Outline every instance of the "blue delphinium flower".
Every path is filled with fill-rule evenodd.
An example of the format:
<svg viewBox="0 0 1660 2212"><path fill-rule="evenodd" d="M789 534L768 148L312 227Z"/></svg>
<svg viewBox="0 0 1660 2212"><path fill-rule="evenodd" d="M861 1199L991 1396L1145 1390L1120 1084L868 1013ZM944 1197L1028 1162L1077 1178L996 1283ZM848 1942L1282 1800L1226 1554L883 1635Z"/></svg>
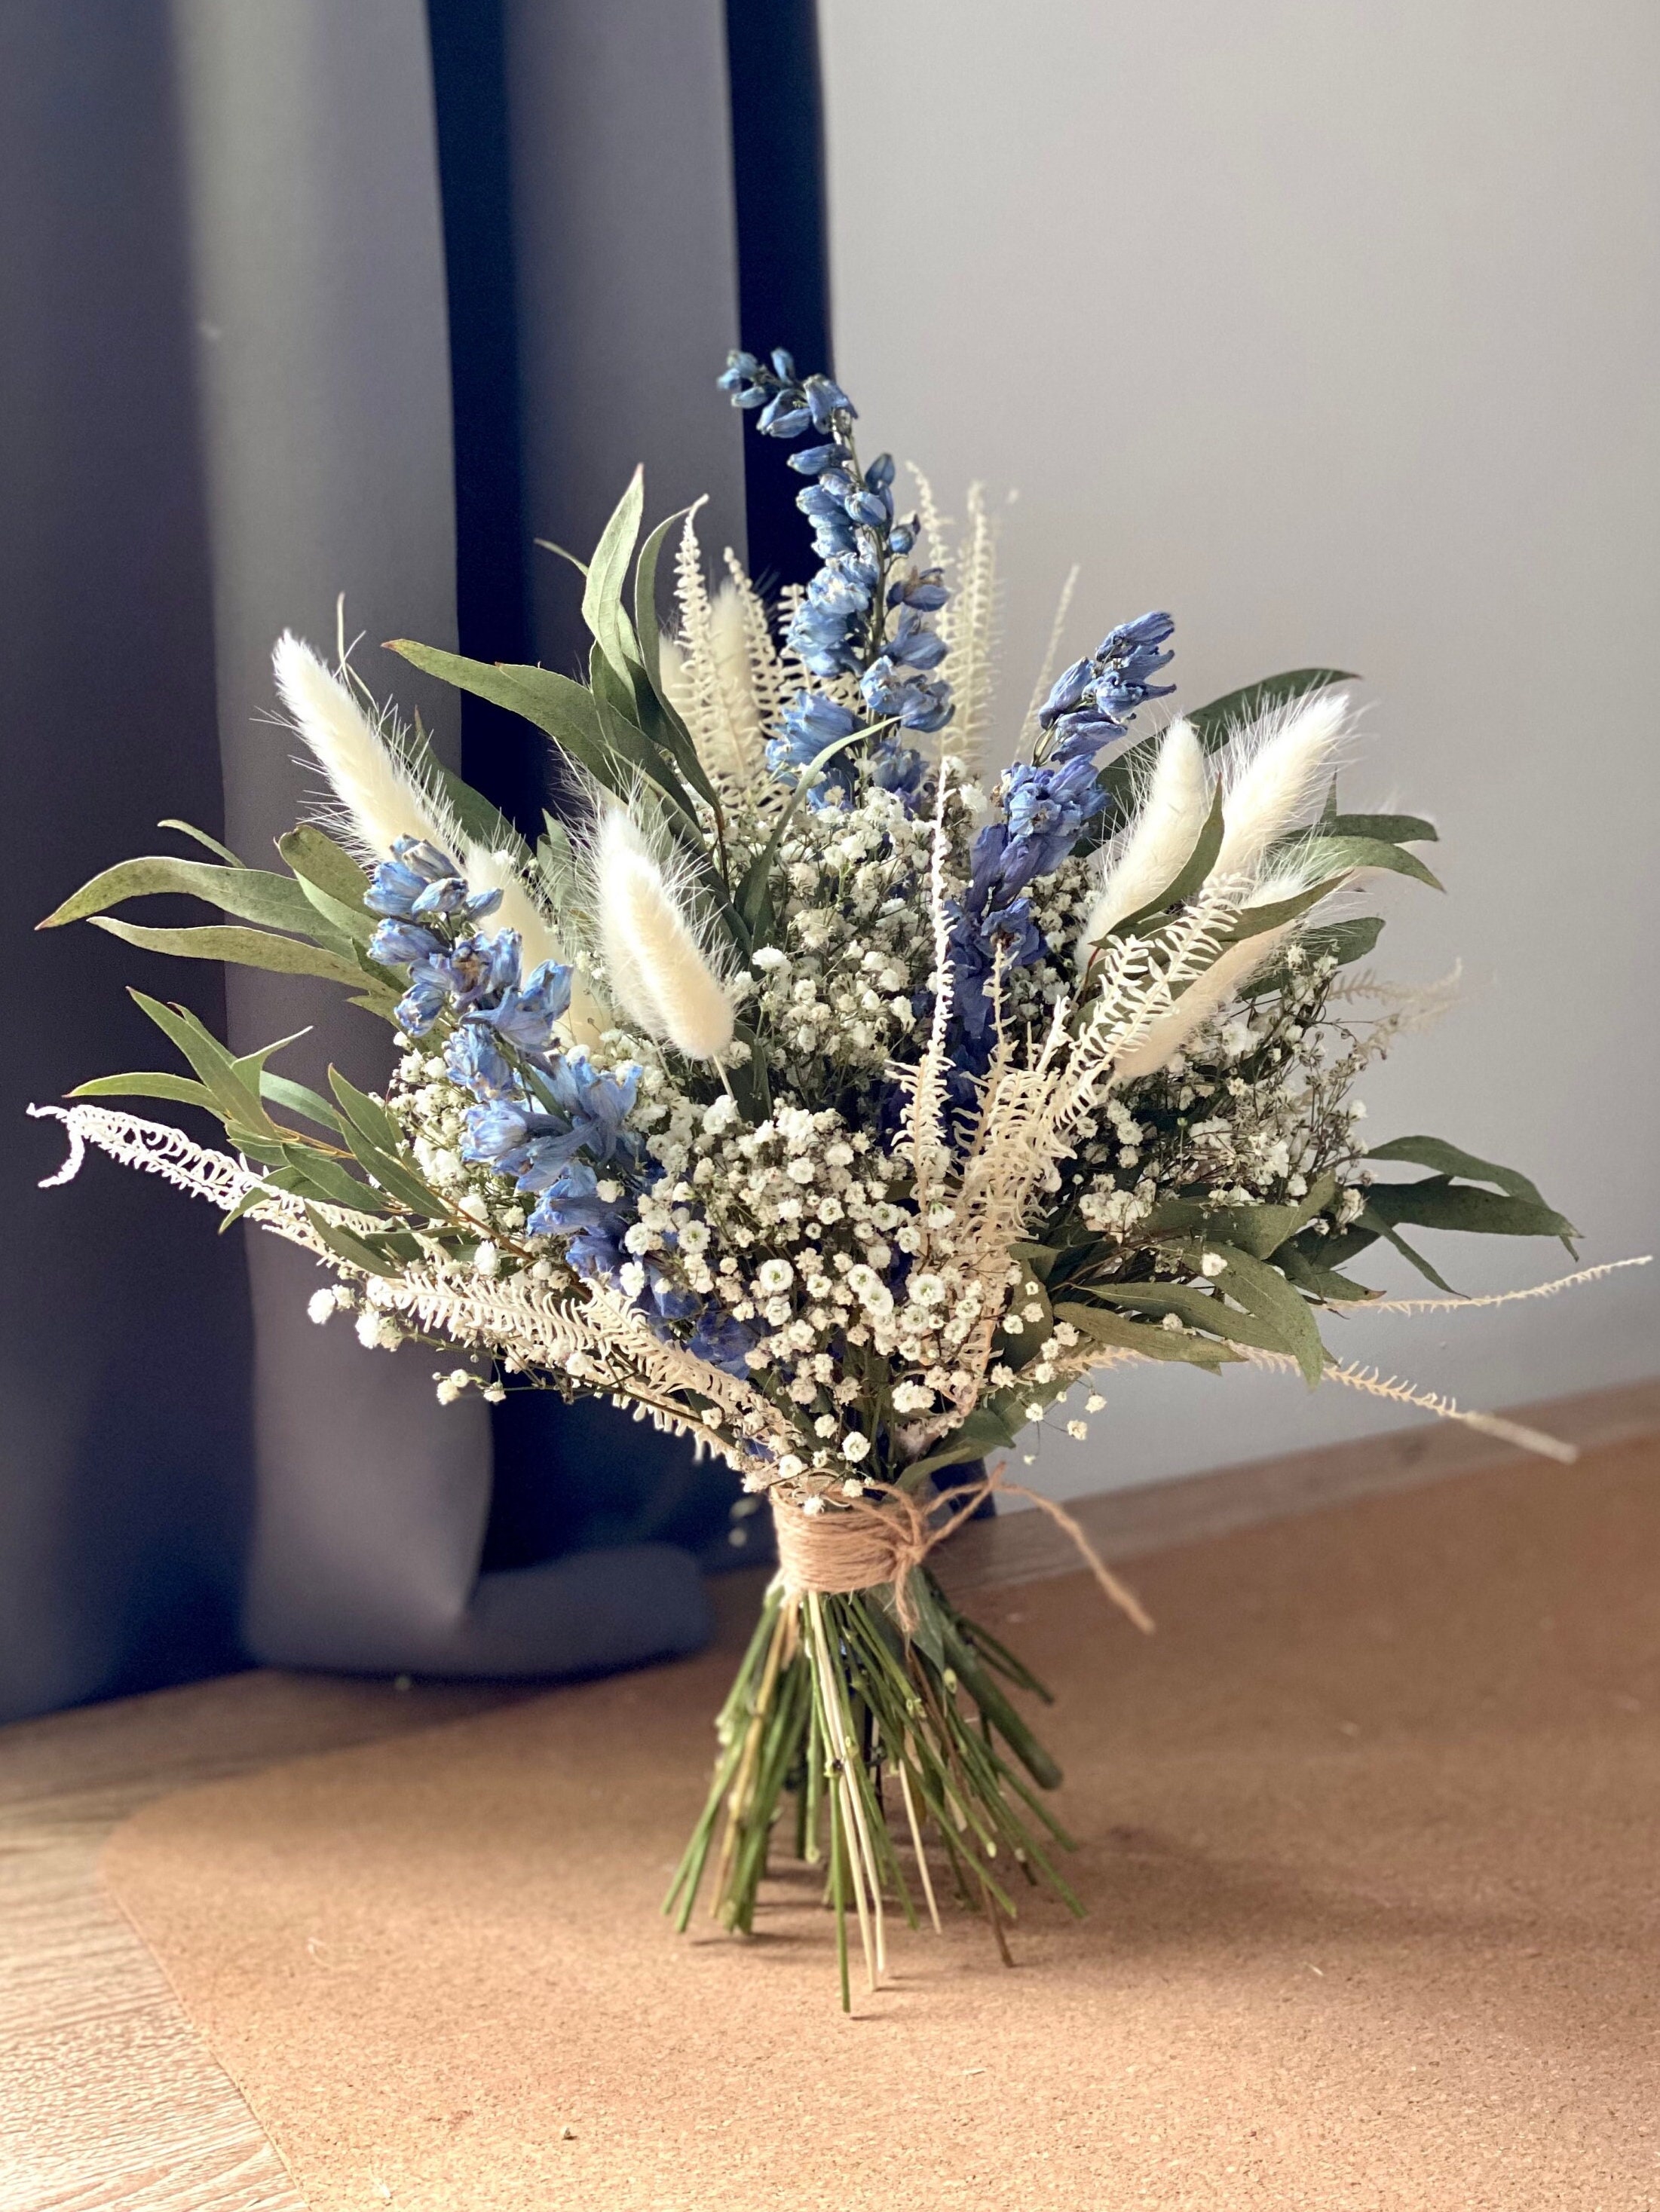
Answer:
<svg viewBox="0 0 1660 2212"><path fill-rule="evenodd" d="M933 732L943 727L952 712L949 687L940 681L929 682L904 672L885 655L876 660L860 679L860 694L876 720L897 720L903 726L921 732Z"/></svg>
<svg viewBox="0 0 1660 2212"><path fill-rule="evenodd" d="M1141 704L1171 690L1150 680L1173 658L1165 645L1174 629L1170 616L1155 611L1110 632L1095 654L1074 663L1055 682L1038 718L1049 739L1040 760L1006 769L1000 783L1001 816L980 830L970 849L970 884L952 908L950 943L955 997L952 1049L958 1071L966 1079L985 1073L993 1042L993 1005L989 986L999 957L1006 971L1032 965L1046 949L1025 895L1031 884L1055 872L1109 803L1099 775L1102 752L1126 740L1131 719ZM972 1081L965 1081L964 1103L972 1096Z"/></svg>
<svg viewBox="0 0 1660 2212"><path fill-rule="evenodd" d="M931 733L945 726L953 711L949 687L942 679L925 680L948 650L929 620L949 599L939 570L895 569L915 545L917 520L895 515L893 457L885 453L861 468L852 438L856 412L844 391L828 376L798 377L793 359L781 349L767 366L748 352L733 354L719 381L739 407L760 409L757 427L768 435L793 438L812 427L821 441L791 457L789 465L811 480L797 495L822 564L792 617L786 641L812 675L825 681L854 676L873 724L897 721L906 729ZM794 781L830 737L811 744L813 693L803 693L769 748L769 765L783 780ZM923 773L920 755L873 737L867 767L868 779L910 799L920 791ZM850 797L858 778L850 762L830 766L813 798L818 807ZM847 719L835 735L852 735L860 726L845 707L824 698L820 705Z"/></svg>
<svg viewBox="0 0 1660 2212"><path fill-rule="evenodd" d="M392 858L377 865L363 902L370 912L386 917L403 919L447 918L458 913L474 920L483 918L501 905L501 890L470 894L457 863L428 842L404 836L395 841Z"/></svg>
<svg viewBox="0 0 1660 2212"><path fill-rule="evenodd" d="M745 1357L757 1341L753 1333L713 1300L707 1302L687 1347L696 1356L727 1373L738 1377L747 1377L750 1371Z"/></svg>
<svg viewBox="0 0 1660 2212"><path fill-rule="evenodd" d="M445 1060L453 1079L480 1100L508 1100L519 1094L520 1079L517 1071L502 1051L496 1038L486 1025L467 1021L446 1041Z"/></svg>
<svg viewBox="0 0 1660 2212"><path fill-rule="evenodd" d="M443 954L447 941L431 931L404 919L386 918L378 923L368 947L369 957L380 964L412 966L426 959Z"/></svg>
<svg viewBox="0 0 1660 2212"><path fill-rule="evenodd" d="M567 1115L589 1156L600 1161L636 1162L642 1148L641 1138L625 1129L624 1123L637 1098L641 1071L633 1066L619 1072L594 1069L585 1051L578 1050L565 1054L556 1065L549 1087L555 1109Z"/></svg>
<svg viewBox="0 0 1660 2212"><path fill-rule="evenodd" d="M496 1033L527 1058L544 1060L550 1051L559 1022L569 1007L574 970L564 963L549 961L539 963L522 986L515 981L504 986L496 1002L479 1011L479 1018L488 1022Z"/></svg>
<svg viewBox="0 0 1660 2212"><path fill-rule="evenodd" d="M628 1226L628 1204L623 1194L602 1198L595 1170L586 1161L573 1159L545 1188L526 1225L530 1234L569 1234L565 1257L578 1272L611 1279L626 1262L622 1240Z"/></svg>
<svg viewBox="0 0 1660 2212"><path fill-rule="evenodd" d="M783 714L780 733L768 741L767 759L771 774L786 782L795 784L827 748L859 732L863 726L853 710L822 694L801 690ZM825 764L814 798L821 805L828 797L844 798L851 793L854 778L852 765L844 751Z"/></svg>
<svg viewBox="0 0 1660 2212"><path fill-rule="evenodd" d="M1092 656L1075 663L1057 680L1037 717L1042 729L1054 732L1045 757L1096 757L1104 745L1126 736L1133 714L1150 699L1168 695L1174 687L1152 684L1151 679L1173 658L1165 643L1173 632L1173 620L1167 613L1154 611L1110 632Z"/></svg>

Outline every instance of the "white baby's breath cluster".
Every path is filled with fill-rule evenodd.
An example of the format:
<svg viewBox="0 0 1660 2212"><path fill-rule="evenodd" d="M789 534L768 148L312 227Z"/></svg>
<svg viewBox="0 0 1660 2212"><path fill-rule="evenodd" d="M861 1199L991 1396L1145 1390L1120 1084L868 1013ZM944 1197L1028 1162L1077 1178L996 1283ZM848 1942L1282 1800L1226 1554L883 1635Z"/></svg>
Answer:
<svg viewBox="0 0 1660 2212"><path fill-rule="evenodd" d="M417 1164L451 1209L455 1233L428 1244L447 1329L510 1373L527 1368L526 1306L540 1299L579 1339L550 1377L559 1389L605 1391L727 1454L752 1488L775 1488L815 1508L932 1448L982 1404L1003 1406L1013 1426L1068 1403L1079 1378L1133 1352L1101 1344L1051 1311L1018 1248L1089 1249L1084 1295L1122 1280L1215 1283L1216 1266L1177 1255L1156 1233L1161 1205L1200 1189L1230 1207L1298 1201L1323 1174L1334 1179L1314 1231L1338 1231L1360 1209L1364 1183L1345 1093L1376 1041L1329 1017L1335 959L1304 955L1294 929L1268 933L1244 965L1225 945L1239 911L1285 883L1259 868L1208 884L1153 939L1092 939L1105 904L1136 904L1134 830L1095 855L1073 854L1033 880L1025 898L1038 949L994 975L997 1042L989 1068L967 1088L951 1079L949 941L986 805L960 756L938 758L927 806L869 781L795 800L786 819L758 750L784 687L726 598L690 623L675 678L722 795L721 835L734 875L769 857L773 925L741 963L714 946L684 866L666 858L647 889L673 908L674 961L702 960L730 1039L711 1055L679 1043L646 974L650 939L605 930L605 869L590 868L586 897L599 918L573 945L595 1015L588 1059L635 1085L626 1126L641 1145L645 1173L599 1172L596 1195L620 1208L622 1263L606 1280L572 1267L562 1236L537 1234L511 1174L465 1157L470 1096L452 1076L439 1039L408 1046L387 1094ZM1244 738L1246 757L1294 753L1278 802L1304 796L1309 731L1285 720ZM373 1285L357 1323L367 1342L388 1343L422 1314ZM736 1326L743 1351L720 1381L696 1348L713 1314ZM1229 961L1241 985L1279 959L1278 983L1256 999L1206 990ZM731 1080L759 1061L768 1071L767 1110L741 1110ZM1209 783L1183 757L1189 810L1209 806ZM653 847L631 831L617 848L650 876ZM1328 750L1339 723L1323 711L1312 750ZM439 1377L447 1399L466 1387L457 1370ZM466 1276L470 1333L453 1303Z"/></svg>

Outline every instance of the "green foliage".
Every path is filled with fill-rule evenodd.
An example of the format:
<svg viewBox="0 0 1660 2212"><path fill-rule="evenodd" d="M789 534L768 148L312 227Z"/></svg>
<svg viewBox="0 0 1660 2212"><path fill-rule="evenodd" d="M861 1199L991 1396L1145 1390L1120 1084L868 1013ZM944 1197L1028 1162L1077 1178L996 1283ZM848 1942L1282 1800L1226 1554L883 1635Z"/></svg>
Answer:
<svg viewBox="0 0 1660 2212"><path fill-rule="evenodd" d="M1302 932L1298 944L1310 963L1329 955L1340 968L1363 958L1373 950L1385 925L1382 917L1362 916ZM1291 972L1283 960L1247 981L1240 989L1240 997L1249 1000L1285 989L1291 980Z"/></svg>
<svg viewBox="0 0 1660 2212"><path fill-rule="evenodd" d="M581 609L583 618L630 707L633 702L633 677L641 658L635 634L623 605L623 595L638 536L643 512L643 469L636 467L624 494L605 527L587 570Z"/></svg>
<svg viewBox="0 0 1660 2212"><path fill-rule="evenodd" d="M94 878L36 926L43 930L99 915L133 897L170 893L192 896L233 915L269 928L304 933L313 918L302 890L292 878L234 865L220 866L171 856L147 856L120 862Z"/></svg>
<svg viewBox="0 0 1660 2212"><path fill-rule="evenodd" d="M1258 680L1197 708L1186 716L1207 754L1220 750L1238 732L1272 709L1285 708L1338 684L1359 680L1353 673L1324 666L1287 672Z"/></svg>
<svg viewBox="0 0 1660 2212"><path fill-rule="evenodd" d="M1153 1359L1193 1364L1213 1372L1223 1364L1242 1357L1226 1344L1183 1333L1178 1335L1155 1324L1091 1304L1065 1301L1055 1308L1057 1319L1067 1322L1095 1343L1110 1349L1127 1351Z"/></svg>
<svg viewBox="0 0 1660 2212"><path fill-rule="evenodd" d="M355 861L321 831L306 825L288 834L277 845L291 874L252 869L231 858L222 866L160 854L121 862L91 879L37 926L47 929L82 919L143 950L322 979L344 986L354 994L352 1001L390 1019L400 990L396 976L368 958L367 948L374 924L362 905L366 878ZM168 894L193 896L255 926L215 925L155 928L119 919L106 910L131 898Z"/></svg>
<svg viewBox="0 0 1660 2212"><path fill-rule="evenodd" d="M1435 1171L1415 1182L1371 1184L1362 1211L1347 1228L1323 1241L1305 1235L1298 1238L1298 1251L1312 1267L1337 1267L1379 1240L1389 1243L1436 1287L1450 1296L1459 1295L1437 1268L1400 1233L1401 1225L1466 1234L1554 1237L1572 1254L1577 1231L1570 1221L1546 1203L1535 1183L1518 1171L1481 1158L1438 1138L1414 1134L1377 1147L1367 1156L1371 1160L1425 1166Z"/></svg>
<svg viewBox="0 0 1660 2212"><path fill-rule="evenodd" d="M1406 875L1439 890L1444 888L1432 871L1414 854L1386 838L1367 835L1329 835L1323 823L1316 834L1297 837L1275 850L1287 859L1294 857L1307 874L1335 878L1362 870L1383 870Z"/></svg>

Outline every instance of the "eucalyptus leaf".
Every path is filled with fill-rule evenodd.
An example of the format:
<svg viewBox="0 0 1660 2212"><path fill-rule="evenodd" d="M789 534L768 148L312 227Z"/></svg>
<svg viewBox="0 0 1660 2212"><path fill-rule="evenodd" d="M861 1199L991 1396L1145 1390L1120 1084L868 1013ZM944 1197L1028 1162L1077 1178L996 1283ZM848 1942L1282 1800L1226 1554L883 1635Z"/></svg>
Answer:
<svg viewBox="0 0 1660 2212"><path fill-rule="evenodd" d="M343 958L356 958L359 951L366 951L376 926L376 918L360 904L349 906L304 877L295 878L313 912L307 933L326 950L335 951Z"/></svg>
<svg viewBox="0 0 1660 2212"><path fill-rule="evenodd" d="M1056 1319L1068 1322L1094 1343L1154 1359L1194 1364L1213 1370L1222 1363L1237 1360L1241 1356L1225 1344L1185 1333L1177 1335L1152 1322L1134 1320L1126 1316L1077 1302L1066 1302L1055 1306Z"/></svg>
<svg viewBox="0 0 1660 2212"><path fill-rule="evenodd" d="M1216 699L1185 715L1207 752L1217 752L1243 727L1253 723L1269 710L1286 706L1338 684L1359 680L1353 673L1330 668L1314 667L1288 672L1265 678Z"/></svg>
<svg viewBox="0 0 1660 2212"><path fill-rule="evenodd" d="M260 1093L274 1103L340 1134L344 1127L339 1115L317 1092L302 1084L262 1069L259 1075Z"/></svg>
<svg viewBox="0 0 1660 2212"><path fill-rule="evenodd" d="M294 939L241 927L208 926L182 928L147 928L105 915L88 916L94 926L142 949L183 957L221 961L271 972L310 975L359 988L365 980L362 970L340 955Z"/></svg>
<svg viewBox="0 0 1660 2212"><path fill-rule="evenodd" d="M1438 879L1422 860L1402 846L1383 838L1360 835L1327 835L1323 825L1317 830L1280 849L1287 858L1295 858L1304 873L1333 876L1365 870L1383 870L1408 876L1439 890L1444 888Z"/></svg>
<svg viewBox="0 0 1660 2212"><path fill-rule="evenodd" d="M1441 1176L1408 1184L1373 1184L1368 1194L1368 1211L1392 1227L1400 1224L1470 1234L1552 1237L1567 1240L1578 1234L1571 1223L1541 1200L1455 1182Z"/></svg>
<svg viewBox="0 0 1660 2212"><path fill-rule="evenodd" d="M167 1006L135 989L129 992L135 1003L167 1036L194 1070L217 1103L216 1109L226 1121L274 1130L255 1092L238 1073L234 1056L187 1008Z"/></svg>
<svg viewBox="0 0 1660 2212"><path fill-rule="evenodd" d="M1225 1263L1217 1285L1229 1297L1264 1325L1278 1332L1311 1388L1318 1383L1329 1360L1310 1304L1279 1270L1240 1246L1207 1237L1205 1251Z"/></svg>
<svg viewBox="0 0 1660 2212"><path fill-rule="evenodd" d="M1368 1203L1351 1226L1348 1237L1385 1241L1412 1265L1414 1269L1444 1293L1454 1297L1462 1296L1417 1249L1401 1236L1392 1224Z"/></svg>
<svg viewBox="0 0 1660 2212"><path fill-rule="evenodd" d="M623 795L629 779L602 738L596 703L586 684L537 665L484 663L408 640L392 640L388 647L422 671L520 715L545 733L576 763L613 794Z"/></svg>
<svg viewBox="0 0 1660 2212"><path fill-rule="evenodd" d="M226 866L165 855L137 858L117 864L81 887L36 927L43 929L100 915L110 908L134 897L171 893L197 897L229 913L273 928L305 932L314 918L301 890L289 877L239 866Z"/></svg>
<svg viewBox="0 0 1660 2212"><path fill-rule="evenodd" d="M646 538L636 562L634 581L634 619L642 665L647 679L665 714L678 722L678 717L661 682L660 651L660 627L656 602L656 576L660 556L669 532L676 522L683 520L689 509L682 508L657 525Z"/></svg>
<svg viewBox="0 0 1660 2212"><path fill-rule="evenodd" d="M435 759L431 767L445 804L464 833L494 853L504 851L518 860L528 855L528 848L513 824L493 803L465 780Z"/></svg>
<svg viewBox="0 0 1660 2212"><path fill-rule="evenodd" d="M382 1195L352 1175L343 1163L312 1147L289 1143L282 1146L283 1170L295 1180L287 1186L300 1194L364 1214L380 1214L388 1211Z"/></svg>
<svg viewBox="0 0 1660 2212"><path fill-rule="evenodd" d="M1282 1331L1262 1321L1256 1314L1235 1310L1219 1294L1193 1285L1161 1284L1095 1285L1092 1296L1113 1306L1158 1317L1173 1313L1187 1325L1229 1341L1281 1352L1291 1352L1292 1347Z"/></svg>
<svg viewBox="0 0 1660 2212"><path fill-rule="evenodd" d="M402 1271L400 1262L387 1259L362 1240L328 1218L309 1205L306 1209L307 1221L320 1241L333 1253L362 1273L396 1278Z"/></svg>
<svg viewBox="0 0 1660 2212"><path fill-rule="evenodd" d="M1256 904L1243 909L1227 935L1227 942L1233 945L1275 929L1296 919L1333 892L1347 878L1336 873L1323 881L1280 900Z"/></svg>
<svg viewBox="0 0 1660 2212"><path fill-rule="evenodd" d="M307 1029L295 1032L245 1054L234 1056L232 1061L233 1070L239 1079L254 1094L259 1091L266 1066L270 1060L289 1045L298 1042L310 1031Z"/></svg>
<svg viewBox="0 0 1660 2212"><path fill-rule="evenodd" d="M291 872L345 908L361 910L368 885L368 874L338 842L314 824L303 823L276 840L278 852Z"/></svg>
<svg viewBox="0 0 1660 2212"><path fill-rule="evenodd" d="M218 1115L221 1110L213 1095L205 1085L193 1079L165 1072L143 1072L96 1078L79 1085L66 1095L72 1098L136 1097L191 1104Z"/></svg>
<svg viewBox="0 0 1660 2212"><path fill-rule="evenodd" d="M1225 835L1224 793L1219 782L1207 817L1186 860L1165 888L1155 897L1114 926L1114 936L1135 934L1143 924L1195 896L1211 875Z"/></svg>
<svg viewBox="0 0 1660 2212"><path fill-rule="evenodd" d="M1310 963L1330 954L1341 968L1365 957L1374 948L1385 924L1381 917L1362 916L1304 931L1299 940L1302 951ZM1249 999L1286 989L1292 981L1292 972L1283 959L1239 987L1239 996Z"/></svg>
<svg viewBox="0 0 1660 2212"><path fill-rule="evenodd" d="M1368 1159L1420 1165L1439 1174L1492 1184L1511 1195L1529 1200L1542 1206L1546 1204L1536 1185L1518 1171L1475 1156L1444 1140L1432 1136L1411 1135L1392 1140L1367 1152Z"/></svg>
<svg viewBox="0 0 1660 2212"><path fill-rule="evenodd" d="M331 1066L328 1074L331 1087L345 1116L378 1147L396 1153L404 1142L399 1126L386 1106L354 1086L337 1069Z"/></svg>
<svg viewBox="0 0 1660 2212"><path fill-rule="evenodd" d="M246 865L234 852L221 841L193 824L176 817L162 817L155 826L177 831L217 854L232 866L240 868Z"/></svg>
<svg viewBox="0 0 1660 2212"><path fill-rule="evenodd" d="M1420 842L1438 842L1438 832L1435 825L1424 817L1395 813L1338 813L1335 808L1322 815L1316 827L1321 836L1350 836L1400 843Z"/></svg>
<svg viewBox="0 0 1660 2212"><path fill-rule="evenodd" d="M1237 1246L1262 1261L1272 1258L1317 1214L1331 1205L1336 1194L1335 1177L1329 1171L1318 1178L1302 1200L1291 1203L1213 1206L1202 1200L1164 1200L1143 1224L1142 1234L1153 1236L1183 1230L1225 1244Z"/></svg>
<svg viewBox="0 0 1660 2212"><path fill-rule="evenodd" d="M627 683L629 661L638 658L637 644L622 600L643 514L643 470L638 466L605 527L588 568L581 606L582 618L618 678Z"/></svg>
<svg viewBox="0 0 1660 2212"><path fill-rule="evenodd" d="M1349 1279L1329 1267L1316 1265L1305 1256L1300 1243L1289 1241L1275 1249L1274 1263L1298 1288L1324 1303L1339 1305L1364 1303L1379 1294Z"/></svg>

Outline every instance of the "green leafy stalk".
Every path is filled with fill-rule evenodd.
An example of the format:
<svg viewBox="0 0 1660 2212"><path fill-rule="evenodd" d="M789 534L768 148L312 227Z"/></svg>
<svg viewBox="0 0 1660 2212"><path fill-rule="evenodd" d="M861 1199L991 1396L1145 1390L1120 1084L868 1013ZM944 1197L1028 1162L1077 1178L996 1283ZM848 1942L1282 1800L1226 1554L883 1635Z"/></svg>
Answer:
<svg viewBox="0 0 1660 2212"><path fill-rule="evenodd" d="M1018 1910L1000 1869L1013 1866L1078 1914L1082 1907L1053 1864L1049 1846L1071 1843L1033 1790L1058 1787L1061 1773L994 1677L1048 1698L1041 1685L990 1637L958 1613L925 1570L911 1583L918 1619L909 1633L899 1628L890 1589L804 1598L775 1580L716 1728L718 1750L709 1791L664 1905L684 1931L714 1863L709 1913L730 1931L750 1934L775 1839L787 1833L804 1863L828 1864L827 1902L835 1916L843 2007L851 2007L848 1916L855 1920L873 1986L885 1905L896 1905L917 1926L916 1895L934 1898L933 1871L917 1862L910 1814L952 1869L974 1909L1012 1922ZM796 1799L794 1820L779 1819L785 1796Z"/></svg>

